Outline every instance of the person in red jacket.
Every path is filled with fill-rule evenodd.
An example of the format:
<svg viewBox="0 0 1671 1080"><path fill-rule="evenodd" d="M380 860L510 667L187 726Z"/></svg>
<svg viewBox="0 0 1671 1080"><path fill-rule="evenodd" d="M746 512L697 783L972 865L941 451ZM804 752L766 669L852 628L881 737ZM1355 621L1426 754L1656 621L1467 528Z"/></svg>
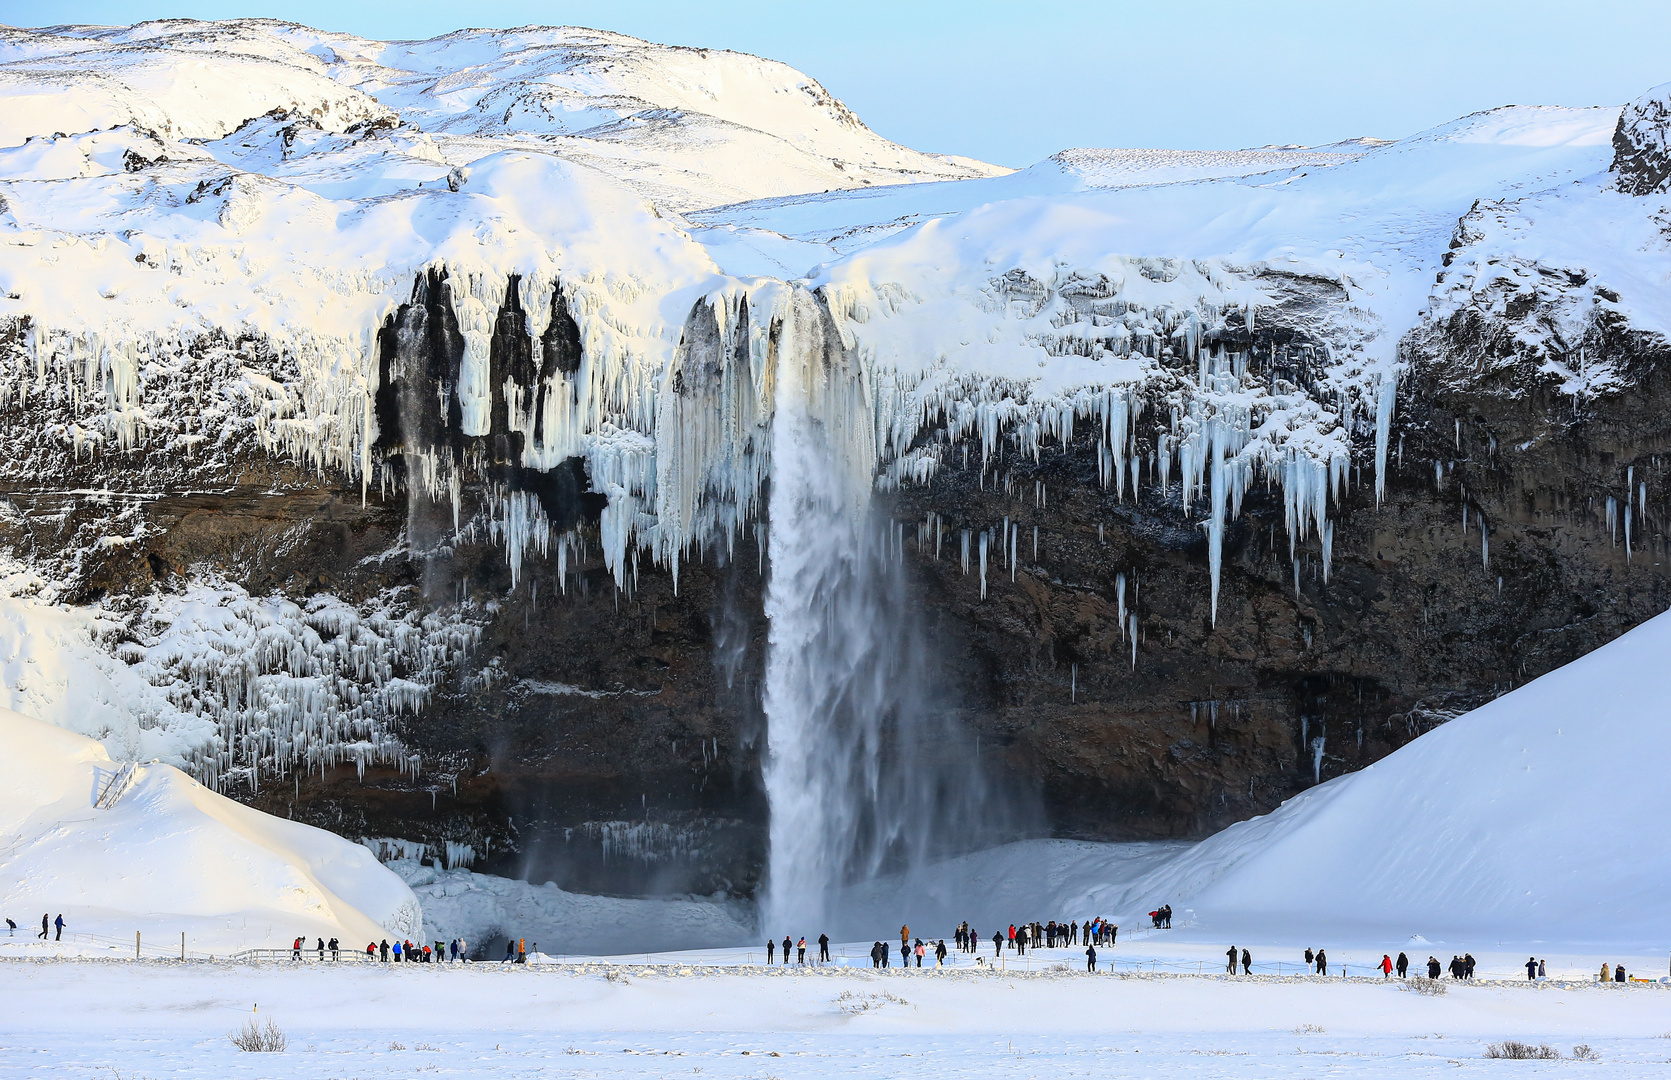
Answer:
<svg viewBox="0 0 1671 1080"><path fill-rule="evenodd" d="M1383 978L1390 976L1393 969L1393 964L1389 954L1384 954L1380 967L1383 972Z"/></svg>

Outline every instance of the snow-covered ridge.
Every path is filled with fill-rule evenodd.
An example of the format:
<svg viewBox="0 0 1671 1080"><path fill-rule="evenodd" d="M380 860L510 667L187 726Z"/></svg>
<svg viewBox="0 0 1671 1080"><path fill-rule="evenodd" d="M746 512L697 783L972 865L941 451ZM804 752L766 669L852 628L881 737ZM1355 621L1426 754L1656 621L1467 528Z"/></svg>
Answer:
<svg viewBox="0 0 1671 1080"><path fill-rule="evenodd" d="M13 94L52 95L51 108L9 109L0 145L57 132L72 133L130 123L165 136L214 140L275 109L287 114L291 132L268 143L264 163L242 153L243 166L317 187L354 161L340 146L297 144L297 125L336 134L349 127L386 131L412 180L423 179L424 166L461 164L514 145L600 166L660 201L679 208L802 191L992 175L1008 171L970 160L920 153L879 138L813 78L777 62L733 52L657 45L619 34L571 27L460 31L427 41L381 42L270 20L165 20L128 27L67 27L9 31L0 41L0 77L20 80Z"/></svg>

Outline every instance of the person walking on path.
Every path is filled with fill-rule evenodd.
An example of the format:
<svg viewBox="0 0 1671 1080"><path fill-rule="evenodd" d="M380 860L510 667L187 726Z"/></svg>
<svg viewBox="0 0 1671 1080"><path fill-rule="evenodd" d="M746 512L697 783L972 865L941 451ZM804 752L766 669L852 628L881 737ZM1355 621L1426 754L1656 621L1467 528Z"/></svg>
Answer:
<svg viewBox="0 0 1671 1080"><path fill-rule="evenodd" d="M943 939L938 939L935 948L936 966L943 966L946 961L948 953Z"/></svg>
<svg viewBox="0 0 1671 1080"><path fill-rule="evenodd" d="M1003 935L1002 931L994 931L993 940L995 951L995 959L999 956L1002 950L1003 940Z"/></svg>
<svg viewBox="0 0 1671 1080"><path fill-rule="evenodd" d="M775 964L775 938L767 938L766 947L768 955L768 966Z"/></svg>
<svg viewBox="0 0 1671 1080"><path fill-rule="evenodd" d="M1314 968L1315 962L1315 954L1311 948L1307 947L1304 954L1305 963L1308 969Z"/></svg>
<svg viewBox="0 0 1671 1080"><path fill-rule="evenodd" d="M41 929L38 938L44 940L49 938L49 928L50 922L48 914L43 914L41 921Z"/></svg>
<svg viewBox="0 0 1671 1080"><path fill-rule="evenodd" d="M1405 979L1409 966L1409 961L1407 955L1402 951L1397 959L1396 966L1397 975L1401 979Z"/></svg>
<svg viewBox="0 0 1671 1080"><path fill-rule="evenodd" d="M1319 975L1327 976L1328 972L1328 964L1325 951L1320 948L1316 954L1316 970Z"/></svg>
<svg viewBox="0 0 1671 1080"><path fill-rule="evenodd" d="M916 967L921 969L926 950L924 943L918 938L914 948L914 953L916 961Z"/></svg>
<svg viewBox="0 0 1671 1080"><path fill-rule="evenodd" d="M1380 967L1383 973L1384 978L1388 978L1394 967L1389 954L1384 954Z"/></svg>
<svg viewBox="0 0 1671 1080"><path fill-rule="evenodd" d="M61 913L55 917L54 924L56 928L55 941L61 941L62 933L66 924Z"/></svg>
<svg viewBox="0 0 1671 1080"><path fill-rule="evenodd" d="M904 942L900 947L902 959L902 966L906 968L910 967L911 948L908 942Z"/></svg>
<svg viewBox="0 0 1671 1080"><path fill-rule="evenodd" d="M819 951L819 963L830 962L830 957L829 946L830 940L827 933L821 933L818 939Z"/></svg>
<svg viewBox="0 0 1671 1080"><path fill-rule="evenodd" d="M1538 965L1536 959L1530 957L1525 965L1528 981L1535 981L1537 974L1537 969Z"/></svg>
<svg viewBox="0 0 1671 1080"><path fill-rule="evenodd" d="M1244 975L1251 975L1251 956L1249 951L1245 947L1241 952L1241 961Z"/></svg>
<svg viewBox="0 0 1671 1080"><path fill-rule="evenodd" d="M1227 951L1227 965L1226 972L1233 974L1236 972L1236 966L1238 954L1238 950L1235 946L1231 946Z"/></svg>
<svg viewBox="0 0 1671 1080"><path fill-rule="evenodd" d="M1427 965L1428 976L1430 980L1437 980L1440 976L1441 966L1435 957L1430 955Z"/></svg>
<svg viewBox="0 0 1671 1080"><path fill-rule="evenodd" d="M1096 969L1096 951L1094 945L1088 945L1085 951L1087 962L1087 973L1094 973Z"/></svg>

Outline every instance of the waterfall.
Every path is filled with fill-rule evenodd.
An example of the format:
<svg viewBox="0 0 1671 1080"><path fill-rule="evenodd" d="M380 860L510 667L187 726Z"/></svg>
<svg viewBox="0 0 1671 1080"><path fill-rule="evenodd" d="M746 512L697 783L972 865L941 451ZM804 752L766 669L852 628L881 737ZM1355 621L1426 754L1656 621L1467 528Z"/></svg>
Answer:
<svg viewBox="0 0 1671 1080"><path fill-rule="evenodd" d="M933 667L908 602L903 568L887 552L891 522L873 520L871 505L877 453L865 374L815 297L797 289L778 342L776 399L771 440L769 571L764 609L769 622L763 703L768 728L763 780L770 805L769 856L761 907L763 927L770 934L840 932L840 888L891 871L916 868L957 844L988 837L997 812L986 805L979 764L934 687Z"/></svg>

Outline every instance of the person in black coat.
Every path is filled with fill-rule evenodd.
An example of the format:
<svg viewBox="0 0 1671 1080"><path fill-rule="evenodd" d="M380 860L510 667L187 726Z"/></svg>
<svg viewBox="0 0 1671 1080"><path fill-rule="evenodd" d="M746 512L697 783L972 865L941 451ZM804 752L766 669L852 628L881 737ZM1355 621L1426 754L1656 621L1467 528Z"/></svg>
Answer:
<svg viewBox="0 0 1671 1080"><path fill-rule="evenodd" d="M1087 947L1085 953L1087 960L1087 972L1095 972L1096 968L1096 951L1094 945Z"/></svg>
<svg viewBox="0 0 1671 1080"><path fill-rule="evenodd" d="M1401 979L1405 978L1409 967L1409 961L1407 955L1401 951L1396 961L1396 968L1397 974Z"/></svg>
<svg viewBox="0 0 1671 1080"><path fill-rule="evenodd" d="M1251 975L1251 956L1249 951L1244 948L1241 952L1241 962L1244 974Z"/></svg>

